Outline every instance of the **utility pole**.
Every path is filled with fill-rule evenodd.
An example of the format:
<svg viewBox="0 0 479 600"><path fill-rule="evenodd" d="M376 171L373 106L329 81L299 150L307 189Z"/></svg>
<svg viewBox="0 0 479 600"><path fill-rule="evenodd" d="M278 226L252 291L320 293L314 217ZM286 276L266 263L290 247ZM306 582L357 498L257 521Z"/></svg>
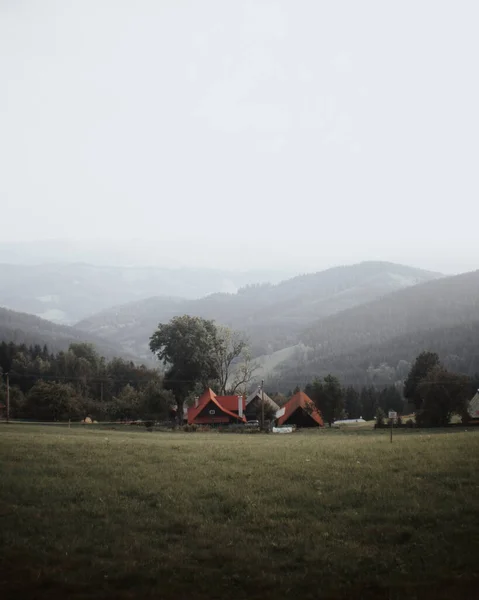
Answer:
<svg viewBox="0 0 479 600"><path fill-rule="evenodd" d="M264 430L264 380L262 380L261 383L261 429Z"/></svg>
<svg viewBox="0 0 479 600"><path fill-rule="evenodd" d="M103 403L103 382L102 380L100 384L101 386L100 394L101 396L101 403Z"/></svg>
<svg viewBox="0 0 479 600"><path fill-rule="evenodd" d="M9 375L7 372L6 377L6 417L7 423L9 423L10 413L10 400L9 379Z"/></svg>

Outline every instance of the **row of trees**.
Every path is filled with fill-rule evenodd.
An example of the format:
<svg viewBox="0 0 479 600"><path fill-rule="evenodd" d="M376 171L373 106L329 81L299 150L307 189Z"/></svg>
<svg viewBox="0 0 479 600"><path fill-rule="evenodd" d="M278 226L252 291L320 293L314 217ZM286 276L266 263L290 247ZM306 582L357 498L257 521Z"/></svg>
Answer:
<svg viewBox="0 0 479 600"><path fill-rule="evenodd" d="M8 344L4 342L0 344L0 374L4 374L0 381L0 402L6 402L6 372L10 376L10 413L13 418L23 418L43 420L57 420L82 418L89 416L98 420L106 419L167 418L174 401L172 394L164 389L162 377L159 372L119 358L108 361L98 355L93 346L86 344L71 344L68 351L55 354L49 352L48 347Z"/></svg>
<svg viewBox="0 0 479 600"><path fill-rule="evenodd" d="M159 326L150 339L150 348L165 365L165 374L118 358L108 361L98 355L93 346L81 343L71 345L66 352L50 353L47 347L0 343L0 374L9 373L11 388L11 417L53 420L91 416L96 419L166 419L175 406L178 419L182 418L184 404L210 387L220 394L237 394L249 391L257 366L251 359L245 339L239 334L205 319L184 315ZM341 417L373 419L378 410L403 413L405 399L415 406L417 424L430 426L447 424L454 413L467 419L467 404L475 383L469 377L449 371L440 363L437 353L425 352L418 356L407 376L402 394L402 386L392 385L380 388L369 386L358 388L352 386L342 387L338 378L332 375L314 379L305 389L322 413L325 421L330 424ZM0 402L5 401L5 377L0 381ZM276 400L281 404L284 397L277 395Z"/></svg>
<svg viewBox="0 0 479 600"><path fill-rule="evenodd" d="M336 420L347 417L352 419L362 417L367 420L373 419L378 414L383 415L391 410L402 414L407 403L415 409L417 425L431 427L448 425L453 415L458 415L465 421L469 419L467 409L469 400L475 389L476 381L468 376L450 371L442 365L437 354L430 352L423 352L417 357L408 374L402 390L397 386L387 386L379 389L371 386L365 386L358 389L351 386L343 388L336 376L328 375L323 378L315 378L304 390L322 413L325 422L331 424Z"/></svg>
<svg viewBox="0 0 479 600"><path fill-rule="evenodd" d="M342 387L338 378L332 375L328 375L323 378L316 378L305 387L305 391L322 413L324 421L331 425L335 420L347 418L352 419L362 418L369 420L373 419L379 409L386 412L392 409L402 414L404 407L404 400L399 388L395 386L389 386L379 389L372 386L365 386L358 388L352 386Z"/></svg>
<svg viewBox="0 0 479 600"><path fill-rule="evenodd" d="M224 327L217 327L214 322L186 315L174 319L167 324L161 324L150 340L151 349L166 366L166 374L119 358L108 361L99 355L92 345L81 343L71 344L67 352L51 353L46 346L28 346L2 342L0 346L0 375L8 373L10 381L10 413L13 418L26 418L42 420L57 420L83 418L88 415L97 420L138 419L166 419L176 409L177 418L182 419L184 403L202 393L205 387L211 387L221 394L245 393L257 367L250 357L246 341L239 333ZM6 401L6 377L0 379L0 403Z"/></svg>

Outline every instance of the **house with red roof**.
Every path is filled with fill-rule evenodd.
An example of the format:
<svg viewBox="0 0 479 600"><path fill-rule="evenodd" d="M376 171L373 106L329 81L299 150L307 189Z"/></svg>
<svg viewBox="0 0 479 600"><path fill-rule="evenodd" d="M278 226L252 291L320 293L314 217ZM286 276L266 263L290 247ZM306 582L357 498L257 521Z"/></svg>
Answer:
<svg viewBox="0 0 479 600"><path fill-rule="evenodd" d="M298 427L324 427L322 415L313 402L304 392L299 391L276 413L276 417L278 426L289 425L295 425Z"/></svg>
<svg viewBox="0 0 479 600"><path fill-rule="evenodd" d="M245 410L245 398L242 396L217 396L211 389L207 389L199 398L197 398L194 405L188 408L187 413L187 424L208 425L238 423L246 423L246 418L244 414Z"/></svg>

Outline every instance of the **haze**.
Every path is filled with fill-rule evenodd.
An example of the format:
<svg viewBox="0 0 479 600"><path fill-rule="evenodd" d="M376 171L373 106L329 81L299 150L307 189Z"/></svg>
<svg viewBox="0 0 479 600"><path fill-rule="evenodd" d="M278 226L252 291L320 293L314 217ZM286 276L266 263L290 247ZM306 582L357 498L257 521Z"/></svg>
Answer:
<svg viewBox="0 0 479 600"><path fill-rule="evenodd" d="M450 273L478 268L479 240L477 233L479 93L477 74L479 8L475 1L332 2L243 0L239 1L27 1L0 1L0 133L2 243L64 239L84 248L84 259L108 262L100 248L121 248L126 260L166 265L312 270L362 260L392 260Z"/></svg>

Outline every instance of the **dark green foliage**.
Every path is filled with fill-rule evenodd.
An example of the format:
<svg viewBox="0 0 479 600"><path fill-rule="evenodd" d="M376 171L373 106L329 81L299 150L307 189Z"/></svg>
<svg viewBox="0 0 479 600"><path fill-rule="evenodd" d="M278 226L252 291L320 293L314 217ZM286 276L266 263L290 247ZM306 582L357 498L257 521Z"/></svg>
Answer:
<svg viewBox="0 0 479 600"><path fill-rule="evenodd" d="M391 410L399 413L403 413L404 401L402 396L397 387L393 386L389 386L380 390L379 395L378 401L380 406L386 414Z"/></svg>
<svg viewBox="0 0 479 600"><path fill-rule="evenodd" d="M171 393L164 389L160 375L155 371L120 358L108 362L89 344L72 344L68 351L50 354L46 346L28 346L2 343L0 347L0 369L10 375L10 412L12 418L20 418L50 420L75 419L89 415L96 420L137 419L166 419L173 401ZM0 384L0 400L5 402L5 376Z"/></svg>
<svg viewBox="0 0 479 600"><path fill-rule="evenodd" d="M360 395L356 389L350 386L345 389L343 393L344 399L344 408L349 419L357 419L362 417L362 406L360 400Z"/></svg>
<svg viewBox="0 0 479 600"><path fill-rule="evenodd" d="M209 386L209 382L218 378L218 371L214 359L214 354L217 343L217 331L213 321L206 320L201 318L185 315L180 317L176 317L166 324L159 324L158 328L150 338L150 348L164 364L168 369L164 378L164 387L173 393L178 407L178 420L182 420L184 402L188 395L193 392L199 383L204 388Z"/></svg>
<svg viewBox="0 0 479 600"><path fill-rule="evenodd" d="M416 408L420 407L422 403L422 399L420 391L420 384L423 379L426 378L429 372L440 364L439 357L435 352L423 352L418 355L405 382L404 389L404 397L409 401L415 404Z"/></svg>
<svg viewBox="0 0 479 600"><path fill-rule="evenodd" d="M416 417L417 425L430 427L437 426L444 426L448 425L453 414L464 416L466 412L466 404L470 397L470 379L466 376L450 372L440 366L436 366L429 371L419 384L418 389L418 393L422 400L421 405Z"/></svg>
<svg viewBox="0 0 479 600"><path fill-rule="evenodd" d="M316 379L305 388L305 392L312 400L321 413L324 421L331 425L335 420L340 419L343 415L344 404L343 393L339 380L334 376L330 374L322 379Z"/></svg>
<svg viewBox="0 0 479 600"><path fill-rule="evenodd" d="M84 408L83 399L71 384L54 382L48 382L40 380L32 387L27 395L24 409L24 413L30 418L42 421L55 421L72 419L76 419L84 416Z"/></svg>
<svg viewBox="0 0 479 600"><path fill-rule="evenodd" d="M376 411L376 416L375 414L376 422L376 426L379 427L383 426L385 421L386 415L384 411L381 407L378 407Z"/></svg>
<svg viewBox="0 0 479 600"><path fill-rule="evenodd" d="M372 420L375 416L377 409L379 405L379 393L377 389L371 386L361 388L360 397L360 402L362 409L362 415L365 420Z"/></svg>

